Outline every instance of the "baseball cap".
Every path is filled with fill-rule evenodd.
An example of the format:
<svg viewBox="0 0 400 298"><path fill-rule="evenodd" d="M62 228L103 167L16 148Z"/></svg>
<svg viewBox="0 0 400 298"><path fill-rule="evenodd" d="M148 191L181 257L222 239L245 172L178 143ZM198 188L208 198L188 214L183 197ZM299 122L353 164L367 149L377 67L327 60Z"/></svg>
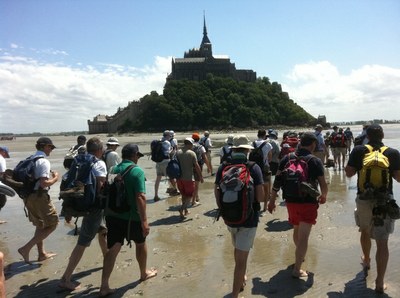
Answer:
<svg viewBox="0 0 400 298"><path fill-rule="evenodd" d="M0 146L0 151L1 151L5 152L5 156L6 154L5 158L10 158L9 154L9 150L8 147L2 146Z"/></svg>
<svg viewBox="0 0 400 298"><path fill-rule="evenodd" d="M316 142L318 141L317 138L313 132L304 132L301 136L301 143L303 146L307 146L311 144L315 141Z"/></svg>
<svg viewBox="0 0 400 298"><path fill-rule="evenodd" d="M37 141L37 145L50 145L54 148L52 149L56 148L56 147L53 143L51 139L47 137L40 137Z"/></svg>
<svg viewBox="0 0 400 298"><path fill-rule="evenodd" d="M117 138L113 137L112 137L110 138L109 138L106 144L107 145L115 145L119 146L119 142Z"/></svg>
<svg viewBox="0 0 400 298"><path fill-rule="evenodd" d="M130 143L126 145L121 149L122 158L126 158L130 157L134 154L137 153L139 157L143 157L144 156L139 150L139 149L138 145L131 143Z"/></svg>
<svg viewBox="0 0 400 298"><path fill-rule="evenodd" d="M196 132L192 134L192 138L196 141L200 139L200 137L199 133Z"/></svg>

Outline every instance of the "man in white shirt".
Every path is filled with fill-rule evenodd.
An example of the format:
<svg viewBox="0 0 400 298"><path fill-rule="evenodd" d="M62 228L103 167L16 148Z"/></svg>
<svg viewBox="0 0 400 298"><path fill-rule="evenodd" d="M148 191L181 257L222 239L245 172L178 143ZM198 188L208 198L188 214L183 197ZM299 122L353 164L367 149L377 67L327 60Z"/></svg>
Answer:
<svg viewBox="0 0 400 298"><path fill-rule="evenodd" d="M107 148L103 154L103 160L105 161L108 173L112 167L119 164L121 161L121 159L119 155L116 151L120 144L119 143L118 139L114 137L110 137L106 144Z"/></svg>
<svg viewBox="0 0 400 298"><path fill-rule="evenodd" d="M26 263L30 264L29 257L30 250L36 245L38 249L38 261L43 261L56 255L56 254L46 252L44 248L44 241L56 228L59 221L57 212L48 193L49 188L58 181L59 174L51 169L50 162L47 158L55 147L51 139L47 137L40 137L37 141L36 146L37 152L32 156L39 157L35 162L34 176L37 181L34 187L34 191L25 198L24 199L26 209L27 207L29 219L36 228L34 235L26 244L18 249L18 251Z"/></svg>

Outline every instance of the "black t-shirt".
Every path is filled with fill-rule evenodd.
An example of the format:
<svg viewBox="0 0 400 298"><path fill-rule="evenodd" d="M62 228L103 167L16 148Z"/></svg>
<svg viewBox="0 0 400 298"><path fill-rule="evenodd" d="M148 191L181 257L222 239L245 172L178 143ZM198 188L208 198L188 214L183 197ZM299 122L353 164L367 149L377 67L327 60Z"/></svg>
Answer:
<svg viewBox="0 0 400 298"><path fill-rule="evenodd" d="M393 171L400 170L400 154L398 150L389 147L383 153L389 160L389 176L390 174L389 181L388 192L392 194L393 192L393 186L392 175ZM358 177L360 171L362 167L364 155L368 152L368 148L363 145L358 145L351 151L347 165L356 169ZM367 143L374 148L379 148L385 145L382 143ZM360 191L358 188L358 194ZM357 183L358 186L358 180Z"/></svg>
<svg viewBox="0 0 400 298"><path fill-rule="evenodd" d="M317 186L318 186L318 177L323 176L324 176L324 167L321 160L318 158L312 155L309 159L307 163L308 165L308 175L309 181L312 185ZM279 171L282 172L289 161L289 155L285 155L281 160L279 166ZM311 152L303 148L300 148L294 153L298 156L307 156L311 155ZM303 199L302 199L301 203L315 203L317 202L316 198L313 197L308 195Z"/></svg>

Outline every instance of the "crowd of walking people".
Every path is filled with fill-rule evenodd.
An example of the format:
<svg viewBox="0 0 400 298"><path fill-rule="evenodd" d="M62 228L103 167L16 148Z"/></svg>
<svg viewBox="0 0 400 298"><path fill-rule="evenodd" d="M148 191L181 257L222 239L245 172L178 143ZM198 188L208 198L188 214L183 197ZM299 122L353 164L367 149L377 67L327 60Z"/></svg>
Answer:
<svg viewBox="0 0 400 298"><path fill-rule="evenodd" d="M377 250L376 254L377 272L375 291L382 294L385 290L384 277L389 256L388 245L389 234L393 233L395 216L391 217L387 212L377 214L377 204L382 205L393 199L393 180L400 182L400 155L398 150L383 145L384 132L381 126L374 124L364 126L361 134L355 138L349 128L334 126L323 134L324 127L318 123L313 131L300 132L288 131L283 134L280 143L277 129L259 129L253 141L243 134L229 135L222 146L214 147L210 132L205 130L202 136L197 131L182 138L180 145L173 130L165 130L160 138L151 143L151 156L155 164L154 202L161 201L160 183L164 176L168 178L167 196L181 196L179 216L182 221L190 215L189 208L201 204L200 186L204 181L203 171L214 180L214 193L220 216L226 224L232 239L235 263L231 296L236 298L245 288L247 277L246 272L248 255L253 245L259 219L275 211L277 198L281 195L287 209L289 222L293 227L293 240L295 247L294 264L292 270L292 278L306 278L308 274L303 262L306 257L310 233L318 215L318 206L329 201L328 190L325 175L327 168L332 167L336 171L344 171L347 178L357 174L359 180L368 179L358 184L355 219L360 231L360 238L363 266L367 275L370 268L371 239L376 240ZM130 210L118 213L97 205L84 215L77 242L70 255L66 269L60 278L59 287L69 291L77 290L81 285L71 278L86 249L97 235L99 244L104 257L99 296L108 296L116 291L110 287L110 278L118 255L125 241L134 242L139 270L139 280L144 281L157 275L157 269L147 267L147 255L146 238L150 232L146 208L145 172L139 165L139 159L143 156L137 144L130 143L123 145L120 158L117 150L120 145L116 137L108 138L105 151L101 138L93 137L86 141L86 136L79 136L76 143L65 156L71 160L63 163L67 170L77 165L77 155L89 155L93 161L89 170L95 178L95 192L99 197L109 173L123 175ZM32 238L17 250L25 263L31 264L30 251L36 246L38 251L38 261L42 262L56 255L45 250L44 242L55 230L59 222L59 216L48 193L49 188L61 179L66 182L67 177L53 171L48 157L56 146L49 137L40 137L36 143L36 152L31 156L34 160L34 185L32 191L23 199L31 222L36 227ZM372 169L365 179L363 174L367 167L366 160L369 154L374 154L386 162L385 178L367 199L365 193L378 184ZM7 147L0 147L0 172L6 172L5 158L10 157ZM168 176L168 167L174 159L179 165L179 176ZM0 297L5 297L4 277L0 283ZM212 161L218 155L220 163L217 169L213 168ZM65 214L66 221L72 219ZM381 220L377 225L377 215Z"/></svg>

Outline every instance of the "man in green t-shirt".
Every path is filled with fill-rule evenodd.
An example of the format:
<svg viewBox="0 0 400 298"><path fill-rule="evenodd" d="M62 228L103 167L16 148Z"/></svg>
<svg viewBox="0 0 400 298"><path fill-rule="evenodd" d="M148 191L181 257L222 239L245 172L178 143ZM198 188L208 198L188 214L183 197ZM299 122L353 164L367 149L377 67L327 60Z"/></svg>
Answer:
<svg viewBox="0 0 400 298"><path fill-rule="evenodd" d="M146 212L145 177L144 172L140 167L135 166L125 175L124 180L127 193L129 199L130 211L123 213L114 213L109 210L105 211L106 216L105 218L108 231L107 236L107 244L109 249L104 258L103 268L100 291L100 296L107 296L116 290L109 288L109 279L111 274L118 254L123 244L125 239L134 241L136 249L136 258L138 262L140 270L140 282L157 275L156 269L147 269L147 248L145 240L149 233L150 229L147 219ZM123 173L129 166L133 164L137 165L139 158L144 156L140 152L138 146L130 143L124 146L122 150L122 162L113 168L113 174Z"/></svg>

